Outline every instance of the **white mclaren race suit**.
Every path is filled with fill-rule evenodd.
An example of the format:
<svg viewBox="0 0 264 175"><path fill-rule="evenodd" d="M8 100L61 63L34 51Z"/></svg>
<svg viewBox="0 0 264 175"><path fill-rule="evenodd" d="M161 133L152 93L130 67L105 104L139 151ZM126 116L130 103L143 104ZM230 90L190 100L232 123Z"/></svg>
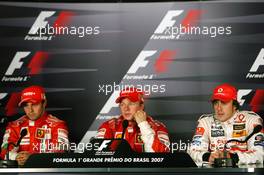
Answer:
<svg viewBox="0 0 264 175"><path fill-rule="evenodd" d="M230 119L224 122L221 122L215 118L213 114L208 114L202 115L198 121L198 125L190 147L188 152L197 165L201 166L203 162L207 162L211 152L218 150L223 150L226 142L231 139L243 140L251 133L252 133L255 126L259 125L263 126L263 122L262 118L255 113L250 111L237 111ZM238 159L238 164L263 163L263 159L264 153L263 149L264 145L264 139L263 128L262 131L253 135L246 143L233 142L227 143L227 149L232 153L231 158Z"/></svg>

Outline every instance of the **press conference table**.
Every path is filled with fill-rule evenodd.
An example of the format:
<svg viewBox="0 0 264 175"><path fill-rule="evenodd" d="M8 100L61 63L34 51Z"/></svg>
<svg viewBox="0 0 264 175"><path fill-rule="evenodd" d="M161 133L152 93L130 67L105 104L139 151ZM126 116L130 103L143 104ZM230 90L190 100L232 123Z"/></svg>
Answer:
<svg viewBox="0 0 264 175"><path fill-rule="evenodd" d="M112 155L105 155L83 154L70 153L60 154L46 154L37 154L31 157L23 168L0 168L0 174L4 173L13 174L45 174L49 173L60 174L94 174L109 174L113 175L118 174L146 174L148 173L158 175L166 175L183 174L187 175L196 174L207 175L214 173L221 175L235 174L240 175L242 174L259 175L263 174L263 164L242 165L237 168L228 167L226 168L214 168L207 165L204 167L195 167L196 165L189 156L187 153L167 154L152 153L130 154ZM121 162L110 162L108 161L118 160ZM124 160L130 158L131 162ZM93 161L95 162L88 162L88 160ZM144 161L146 162L139 162Z"/></svg>
<svg viewBox="0 0 264 175"><path fill-rule="evenodd" d="M50 173L61 174L69 174L67 173L74 174L84 174L82 173L91 174L109 174L113 175L122 173L123 174L144 174L149 173L157 175L166 174L171 174L169 175L178 174L202 174L204 175L209 174L216 173L219 175L223 174L227 175L228 174L239 175L243 174L245 175L247 174L254 175L252 174L259 175L263 174L263 165L262 168L1 168L0 170L0 174L4 173L13 174L45 174Z"/></svg>

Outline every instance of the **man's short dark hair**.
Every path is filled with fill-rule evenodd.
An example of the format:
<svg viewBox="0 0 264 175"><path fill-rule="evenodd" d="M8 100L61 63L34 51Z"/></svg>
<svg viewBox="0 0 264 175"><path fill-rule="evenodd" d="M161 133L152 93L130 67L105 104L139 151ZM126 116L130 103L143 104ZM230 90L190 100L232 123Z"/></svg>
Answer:
<svg viewBox="0 0 264 175"><path fill-rule="evenodd" d="M236 108L236 110L239 110L240 105L239 104L237 100L233 100L233 104Z"/></svg>

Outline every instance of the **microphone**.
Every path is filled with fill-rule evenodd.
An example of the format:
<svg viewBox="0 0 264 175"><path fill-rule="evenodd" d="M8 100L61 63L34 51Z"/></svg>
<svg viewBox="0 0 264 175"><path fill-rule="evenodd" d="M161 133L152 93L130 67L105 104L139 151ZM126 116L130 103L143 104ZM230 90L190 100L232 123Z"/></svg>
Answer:
<svg viewBox="0 0 264 175"><path fill-rule="evenodd" d="M27 135L27 129L25 128L21 131L19 140L17 142L16 147L18 147L19 146L22 139L24 137Z"/></svg>
<svg viewBox="0 0 264 175"><path fill-rule="evenodd" d="M124 139L125 132L127 128L129 123L128 120L123 120L122 124L123 130L121 139Z"/></svg>
<svg viewBox="0 0 264 175"><path fill-rule="evenodd" d="M18 147L20 145L21 141L23 138L24 137L27 135L27 130L25 127L20 133L20 137L17 142L16 144L12 143L12 142L8 144L7 149L6 157L8 161L9 159L9 146L12 145L15 147Z"/></svg>
<svg viewBox="0 0 264 175"><path fill-rule="evenodd" d="M8 121L7 117L2 117L0 120L0 127L5 126L7 126L5 125L9 122Z"/></svg>
<svg viewBox="0 0 264 175"><path fill-rule="evenodd" d="M244 140L231 139L226 142L224 146L224 153L223 158L219 158L215 159L215 163L214 161L215 167L231 167L236 166L233 164L235 164L231 158L227 158L227 144L231 142L234 142L245 143L255 134L261 131L262 130L262 126L260 125L256 125L258 126L255 126L252 133L247 136Z"/></svg>
<svg viewBox="0 0 264 175"><path fill-rule="evenodd" d="M115 155L120 155L124 156L124 154L128 154L134 152L131 149L130 145L124 138L126 130L129 124L129 121L127 120L123 120L122 124L123 130L121 140L119 140L119 144L116 150Z"/></svg>

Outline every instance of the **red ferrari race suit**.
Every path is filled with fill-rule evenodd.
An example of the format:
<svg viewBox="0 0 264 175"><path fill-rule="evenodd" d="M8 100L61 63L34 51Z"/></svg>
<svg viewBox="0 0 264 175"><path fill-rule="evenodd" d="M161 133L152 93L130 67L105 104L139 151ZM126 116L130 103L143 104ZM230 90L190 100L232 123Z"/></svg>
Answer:
<svg viewBox="0 0 264 175"><path fill-rule="evenodd" d="M150 118L148 115L147 120L148 121L144 121L138 124L138 126L136 122L130 122L125 132L124 138L126 139L132 149L133 150L137 152L169 152L170 150L169 146L170 144L168 133L168 131L164 124L160 122L153 120L151 116ZM106 139L121 138L123 129L122 124L123 120L124 120L123 116L121 116L117 118L114 118L105 122L99 127L96 138L102 138Z"/></svg>
<svg viewBox="0 0 264 175"><path fill-rule="evenodd" d="M249 134L253 132L253 128L258 125L263 126L262 118L255 113L250 111L237 111L230 119L224 122L221 122L215 118L213 114L208 114L202 115L198 121L198 125L189 150L188 149L189 153L198 166L201 166L204 161L203 159L206 152L209 155L208 153L219 150L223 150L226 142L231 139L241 140L243 141ZM264 142L263 137L264 139L263 129L262 132L257 133L252 136L246 143L233 142L227 143L227 150L230 150L231 153L236 153L238 157L238 164L262 163L264 154L263 150Z"/></svg>
<svg viewBox="0 0 264 175"><path fill-rule="evenodd" d="M40 118L34 121L30 120L27 116L23 116L17 120L9 123L6 129L1 148L1 158L4 159L6 158L7 149L9 143L9 158L14 161L19 151L27 151L31 153L37 153L58 152L62 152L68 148L68 129L64 121L60 120L54 116L44 113ZM20 147L14 147L11 143L16 144L20 136L20 132L24 129L28 130L27 131L27 135L23 137L19 146Z"/></svg>

